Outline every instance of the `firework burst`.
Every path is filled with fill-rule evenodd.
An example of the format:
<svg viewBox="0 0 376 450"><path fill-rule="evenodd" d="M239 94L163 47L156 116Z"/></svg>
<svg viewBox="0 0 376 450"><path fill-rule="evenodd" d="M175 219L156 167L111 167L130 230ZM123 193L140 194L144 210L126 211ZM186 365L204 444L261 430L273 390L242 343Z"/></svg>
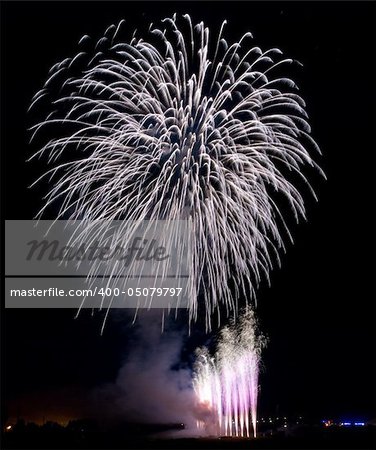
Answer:
<svg viewBox="0 0 376 450"><path fill-rule="evenodd" d="M197 359L193 383L197 398L198 406L207 410L206 417L197 423L198 428L215 435L238 436L245 437L256 436L258 385L259 366L261 351L265 344L265 339L258 332L256 322L253 311L249 310L239 317L239 321L223 328L220 333L217 351L214 357L210 356L206 348L197 350Z"/></svg>
<svg viewBox="0 0 376 450"><path fill-rule="evenodd" d="M58 205L58 218L96 220L190 220L195 238L192 258L192 281L189 296L190 319L196 320L201 299L208 329L213 311L219 313L221 304L227 312L236 312L239 295L244 294L251 300L261 279L268 278L274 262L279 263L278 252L284 249L283 236L291 237L278 206L279 198L288 203L290 213L297 221L305 216L305 205L298 186L304 184L311 190L302 170L306 165L320 170L310 155L319 149L311 137L304 102L297 94L293 80L275 75L283 65L291 62L276 48L265 51L250 44L251 34L247 32L238 42L231 44L224 39L225 22L213 38L202 22L194 25L188 15L178 19L176 15L163 21L160 28L151 25L145 39L134 34L127 42L119 40L125 22L109 27L103 37L91 46L88 35L82 38L79 44L90 48L53 66L43 89L36 94L31 106L43 104L50 108L47 117L34 127L34 135L49 126L48 136L56 135L40 147L33 157L47 156L51 168L43 175L53 183L40 214L53 204Z"/></svg>

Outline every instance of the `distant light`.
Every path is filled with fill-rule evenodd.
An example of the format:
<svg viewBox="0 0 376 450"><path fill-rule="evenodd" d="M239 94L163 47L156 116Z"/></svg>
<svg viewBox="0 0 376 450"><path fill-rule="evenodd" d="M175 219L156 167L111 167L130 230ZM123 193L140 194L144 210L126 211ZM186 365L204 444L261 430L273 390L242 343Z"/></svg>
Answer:
<svg viewBox="0 0 376 450"><path fill-rule="evenodd" d="M350 426L353 424L350 422L341 422L340 425L343 426Z"/></svg>
<svg viewBox="0 0 376 450"><path fill-rule="evenodd" d="M284 428L287 428L287 424L284 424Z"/></svg>
<svg viewBox="0 0 376 450"><path fill-rule="evenodd" d="M354 425L357 426L365 426L365 423L363 422L355 422Z"/></svg>
<svg viewBox="0 0 376 450"><path fill-rule="evenodd" d="M284 420L287 420L286 416L285 418L284 416Z"/></svg>
<svg viewBox="0 0 376 450"><path fill-rule="evenodd" d="M12 425L8 425L7 427L6 425L6 430L11 430L12 429Z"/></svg>

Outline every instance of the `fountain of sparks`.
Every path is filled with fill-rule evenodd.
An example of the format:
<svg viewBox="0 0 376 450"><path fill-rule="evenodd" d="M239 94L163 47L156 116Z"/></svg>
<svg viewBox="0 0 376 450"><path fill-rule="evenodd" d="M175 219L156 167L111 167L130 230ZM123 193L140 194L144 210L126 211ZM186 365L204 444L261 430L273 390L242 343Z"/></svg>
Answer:
<svg viewBox="0 0 376 450"><path fill-rule="evenodd" d="M257 325L253 311L249 310L239 318L221 330L216 353L213 358L205 347L197 350L197 358L194 377L194 388L197 398L198 407L205 410L209 413L199 419L197 423L198 428L209 434L214 434L218 436L256 437L258 380L261 351L265 344L265 340L262 335L258 334Z"/></svg>

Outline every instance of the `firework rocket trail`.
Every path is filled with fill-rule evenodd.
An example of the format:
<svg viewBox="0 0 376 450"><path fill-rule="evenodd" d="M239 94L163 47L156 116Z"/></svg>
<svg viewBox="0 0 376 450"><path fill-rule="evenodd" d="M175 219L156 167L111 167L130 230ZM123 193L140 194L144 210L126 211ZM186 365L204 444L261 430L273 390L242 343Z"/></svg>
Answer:
<svg viewBox="0 0 376 450"><path fill-rule="evenodd" d="M258 334L257 327L253 311L249 310L240 317L238 323L233 323L221 330L216 355L212 358L205 348L198 350L193 383L197 398L198 405L208 410L211 414L208 419L199 420L197 425L199 429L209 428L209 433L219 435L249 437L253 434L256 438L258 378L261 351L265 344L264 338Z"/></svg>
<svg viewBox="0 0 376 450"><path fill-rule="evenodd" d="M59 205L58 218L83 219L89 221L122 219L137 222L153 219L173 220L189 219L195 238L192 259L192 281L189 286L189 304L190 320L195 320L202 306L209 330L213 312L219 313L221 304L226 311L236 313L238 296L246 293L250 302L261 279L268 278L274 262L279 263L278 252L284 249L283 236L291 237L278 205L279 200L287 203L293 219L305 218L305 205L298 186L305 185L312 190L302 171L305 166L310 166L322 173L310 154L320 151L311 137L303 99L295 93L295 83L290 79L272 75L291 60L282 58L282 52L276 48L265 51L248 43L252 34L246 33L238 42L230 44L223 38L225 21L214 38L202 22L194 25L187 14L179 21L175 15L164 20L161 29L150 25L147 38L132 37L128 42L117 42L125 22L110 26L104 35L94 46L94 51L79 52L74 58L68 58L52 67L49 78L31 104L50 104L50 114L33 128L35 134L46 127L58 136L41 145L34 158L46 154L52 167L44 176L55 181L48 193L41 214L53 203ZM89 45L90 38L84 35L79 45ZM120 232L116 239L123 239Z"/></svg>

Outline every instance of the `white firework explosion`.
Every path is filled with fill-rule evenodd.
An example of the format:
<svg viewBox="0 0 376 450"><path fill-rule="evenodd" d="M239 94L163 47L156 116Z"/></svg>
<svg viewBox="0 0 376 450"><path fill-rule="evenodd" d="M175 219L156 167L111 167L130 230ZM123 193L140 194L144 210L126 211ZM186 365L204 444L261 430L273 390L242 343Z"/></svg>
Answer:
<svg viewBox="0 0 376 450"><path fill-rule="evenodd" d="M278 252L284 249L283 236L291 237L278 206L280 200L289 205L289 212L297 221L305 216L305 205L299 186L305 185L312 190L302 171L305 166L310 166L322 173L310 154L320 151L311 137L304 102L297 94L293 80L272 75L291 59L283 59L281 50L275 48L264 51L250 44L251 34L247 33L237 42L229 45L223 37L225 21L214 39L209 39L209 30L202 22L194 25L188 15L183 16L180 23L175 15L163 20L160 29L150 25L145 41L134 33L127 43L117 41L124 22L111 26L95 45L94 53L82 52L55 65L44 87L34 97L32 105L46 102L54 107L48 116L34 127L34 134L48 126L59 136L49 140L33 156L48 155L48 162L53 165L43 176L55 181L47 196L41 215L52 203L59 205L58 218L97 220L164 220L189 219L194 231L193 274L189 298L190 319L196 319L201 300L208 328L214 311L219 313L222 304L226 312L236 312L239 295L245 295L250 302L261 279L268 279L274 262L279 264ZM89 38L84 35L79 44L88 44Z"/></svg>

